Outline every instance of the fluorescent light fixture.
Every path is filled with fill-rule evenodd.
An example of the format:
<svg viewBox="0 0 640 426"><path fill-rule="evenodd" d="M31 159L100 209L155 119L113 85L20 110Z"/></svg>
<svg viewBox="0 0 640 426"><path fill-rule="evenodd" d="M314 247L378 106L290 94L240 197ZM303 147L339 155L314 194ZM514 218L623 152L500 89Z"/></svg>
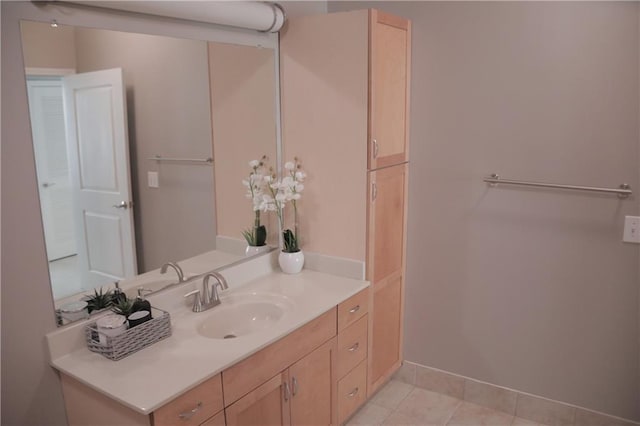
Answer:
<svg viewBox="0 0 640 426"><path fill-rule="evenodd" d="M202 0L198 1L186 0L160 1L120 1L98 0L83 1L73 0L56 0L62 2L80 4L88 6L97 7L161 16L249 29L265 32L279 32L285 21L285 14L283 8L276 3L253 1L210 1Z"/></svg>

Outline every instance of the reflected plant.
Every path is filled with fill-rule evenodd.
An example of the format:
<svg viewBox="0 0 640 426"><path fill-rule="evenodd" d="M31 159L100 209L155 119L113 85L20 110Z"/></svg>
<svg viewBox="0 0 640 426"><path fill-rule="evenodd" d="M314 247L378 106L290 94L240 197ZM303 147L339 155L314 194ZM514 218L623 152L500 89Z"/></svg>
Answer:
<svg viewBox="0 0 640 426"><path fill-rule="evenodd" d="M113 295L111 290L107 290L105 294L102 289L102 286L98 289L94 289L94 294L87 296L86 301L87 301L88 313L101 310L110 307L112 304L112 299Z"/></svg>
<svg viewBox="0 0 640 426"><path fill-rule="evenodd" d="M266 245L267 234L265 225L261 225L261 206L263 199L265 188L265 182L264 178L265 166L268 157L264 154L260 160L253 160L249 162L251 170L247 179L241 181L247 188L247 192L246 196L252 200L253 211L255 215L253 227L243 230L242 234L249 246L262 246Z"/></svg>

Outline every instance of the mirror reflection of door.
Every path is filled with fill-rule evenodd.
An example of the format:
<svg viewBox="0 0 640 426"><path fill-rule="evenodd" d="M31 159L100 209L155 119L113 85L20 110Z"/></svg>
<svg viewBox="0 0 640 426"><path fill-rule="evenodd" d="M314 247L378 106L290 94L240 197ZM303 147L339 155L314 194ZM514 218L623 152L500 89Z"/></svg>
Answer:
<svg viewBox="0 0 640 426"><path fill-rule="evenodd" d="M31 124L37 176L46 247L55 298L80 291L81 287L77 269L77 261L76 238L74 234L74 222L72 214L72 196L67 155L61 77L46 77L28 76L27 81Z"/></svg>
<svg viewBox="0 0 640 426"><path fill-rule="evenodd" d="M129 159L128 135L124 84L121 68L111 69L70 75L63 78L64 117L66 125L67 149L74 205L75 231L77 238L79 272L82 285L89 289L137 274Z"/></svg>
<svg viewBox="0 0 640 426"><path fill-rule="evenodd" d="M54 298L62 297L135 274L136 268L132 210L130 206L131 194L128 154L126 116L121 69L73 75L63 78L29 77L27 82L38 181L45 238Z"/></svg>

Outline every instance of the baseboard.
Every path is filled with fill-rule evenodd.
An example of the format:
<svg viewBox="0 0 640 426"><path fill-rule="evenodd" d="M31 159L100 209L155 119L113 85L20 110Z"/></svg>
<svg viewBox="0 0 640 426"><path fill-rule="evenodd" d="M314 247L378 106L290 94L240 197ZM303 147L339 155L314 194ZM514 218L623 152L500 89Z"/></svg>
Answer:
<svg viewBox="0 0 640 426"><path fill-rule="evenodd" d="M434 368L407 361L404 361L399 371L395 374L394 379L425 389L444 394L525 419L548 425L579 426L638 426L640 423L566 403L495 385Z"/></svg>

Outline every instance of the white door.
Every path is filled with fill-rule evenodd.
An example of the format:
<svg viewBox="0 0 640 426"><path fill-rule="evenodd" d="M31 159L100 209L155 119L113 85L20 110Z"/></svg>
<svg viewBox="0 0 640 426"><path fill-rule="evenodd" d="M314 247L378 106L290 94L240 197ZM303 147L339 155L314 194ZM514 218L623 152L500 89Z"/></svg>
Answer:
<svg viewBox="0 0 640 426"><path fill-rule="evenodd" d="M137 274L130 178L125 93L121 69L114 69L71 75L63 78L63 92L68 154L73 192L76 234L78 238L78 258L82 285L87 289Z"/></svg>
<svg viewBox="0 0 640 426"><path fill-rule="evenodd" d="M42 216L48 260L52 261L76 254L76 240L74 234L74 224L72 214L72 198L66 148L66 142L63 109L62 84L59 77L46 79L40 78L29 78L27 82L31 123Z"/></svg>

